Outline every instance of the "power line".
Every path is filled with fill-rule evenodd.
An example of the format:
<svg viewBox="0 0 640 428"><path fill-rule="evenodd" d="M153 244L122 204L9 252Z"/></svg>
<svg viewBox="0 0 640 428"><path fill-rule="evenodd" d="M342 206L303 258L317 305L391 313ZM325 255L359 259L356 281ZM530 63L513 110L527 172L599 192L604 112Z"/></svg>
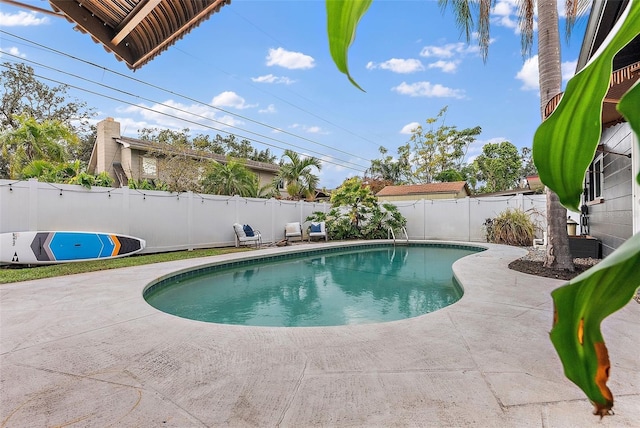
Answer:
<svg viewBox="0 0 640 428"><path fill-rule="evenodd" d="M136 107L140 109L145 110L185 122L200 126L212 130L232 135L227 131L217 128L192 120L191 120L143 106L121 99L64 82L48 77L34 74L34 76L60 85L64 85L74 89L122 103ZM286 150L286 148L256 139L237 134L233 134L241 138L281 150ZM365 172L364 166L356 165L360 168L348 167L341 163L331 161L324 159L319 159L323 162L347 168L354 171ZM291 146L301 148L301 147L279 140L275 140ZM182 110L185 112L194 116L199 116L192 113ZM3 68L9 68L4 64L0 64ZM172 106L168 106L173 109L181 111ZM303 156L304 153L297 153ZM8 54L14 57L15 55ZM304 148L302 150L308 150ZM334 157L328 156L334 159Z"/></svg>
<svg viewBox="0 0 640 428"><path fill-rule="evenodd" d="M113 70L55 49L2 30L0 32L41 48L86 64L118 76L169 94L177 96L203 106L220 111L225 113L242 119L294 137L356 158L364 160L370 164L371 160L310 139L269 125L248 117L220 108L193 98L170 90L141 80ZM327 120L295 105L270 93L270 95L302 111L364 140L375 144L377 144Z"/></svg>
<svg viewBox="0 0 640 428"><path fill-rule="evenodd" d="M31 60L21 59L22 60L50 70L88 82L123 94L128 96L133 97L183 113L205 120L224 125L229 127L280 143L285 144L322 156L329 156L326 154L316 151L278 139L229 124L201 115L170 105L151 99L137 95L96 81L87 79L83 77ZM330 156L331 158L345 164L355 165L360 170L363 166L334 156ZM229 134L229 132L218 128L211 127L211 129ZM7 55L17 58L20 58L15 55L8 53ZM45 76L37 75L39 77L47 79ZM77 90L84 90L81 88L75 87ZM157 110L151 109L151 111L158 112ZM132 103L131 105L140 106Z"/></svg>

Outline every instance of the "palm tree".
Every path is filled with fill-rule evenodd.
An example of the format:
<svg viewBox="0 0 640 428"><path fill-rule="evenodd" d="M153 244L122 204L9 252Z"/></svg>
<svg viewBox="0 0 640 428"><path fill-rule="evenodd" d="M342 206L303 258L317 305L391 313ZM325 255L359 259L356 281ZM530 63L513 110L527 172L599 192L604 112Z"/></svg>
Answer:
<svg viewBox="0 0 640 428"><path fill-rule="evenodd" d="M256 175L247 168L242 161L232 159L228 158L226 163L212 162L205 177L202 181L203 192L221 195L239 195L245 197L249 197L254 196L254 189L257 179Z"/></svg>
<svg viewBox="0 0 640 428"><path fill-rule="evenodd" d="M15 179L21 177L22 170L33 161L40 160L50 162L55 164L64 162L67 157L67 149L79 143L78 137L61 122L56 120L46 120L39 123L33 117L23 116L17 116L19 126L13 130L9 130L0 134L0 144L2 156L9 159L9 178Z"/></svg>
<svg viewBox="0 0 640 428"><path fill-rule="evenodd" d="M541 114L544 121L544 110L550 99L561 92L561 65L557 0L521 0L518 11L522 37L523 55L530 51L533 41L535 7L537 7L538 17L538 56ZM547 227L548 241L545 267L574 271L574 266L570 251L566 225L567 211L560 203L556 194L547 189ZM476 4L476 0L438 0L443 9L451 2L459 28L464 29L469 42L473 23L473 15L471 10ZM483 56L486 60L490 38L489 33L490 10L494 0L479 0L479 15L477 29L479 34L478 39ZM566 0L567 26L567 36L575 19L587 6L589 2L570 0Z"/></svg>
<svg viewBox="0 0 640 428"><path fill-rule="evenodd" d="M321 163L316 157L302 157L297 153L288 149L283 152L283 159L288 158L289 162L281 161L280 170L274 180L274 183L284 182L286 191L291 198L298 199L302 199L312 197L315 191L319 181L319 177L312 173L312 166L321 171Z"/></svg>

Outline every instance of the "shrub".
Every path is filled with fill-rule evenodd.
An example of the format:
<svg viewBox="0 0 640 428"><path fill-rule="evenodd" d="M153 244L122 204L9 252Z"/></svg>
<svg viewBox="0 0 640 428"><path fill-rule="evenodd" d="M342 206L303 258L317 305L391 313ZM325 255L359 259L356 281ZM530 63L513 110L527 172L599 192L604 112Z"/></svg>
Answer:
<svg viewBox="0 0 640 428"><path fill-rule="evenodd" d="M406 225L406 220L394 205L385 203L379 204L369 187L365 185L356 177L348 180L332 194L332 209L326 214L316 211L306 218L307 221L325 221L329 237L334 240L349 239L386 239L389 229L397 230Z"/></svg>
<svg viewBox="0 0 640 428"><path fill-rule="evenodd" d="M486 235L487 242L517 246L531 246L535 235L536 226L528 214L521 210L517 209L507 209L501 213L495 218L486 220L484 224Z"/></svg>

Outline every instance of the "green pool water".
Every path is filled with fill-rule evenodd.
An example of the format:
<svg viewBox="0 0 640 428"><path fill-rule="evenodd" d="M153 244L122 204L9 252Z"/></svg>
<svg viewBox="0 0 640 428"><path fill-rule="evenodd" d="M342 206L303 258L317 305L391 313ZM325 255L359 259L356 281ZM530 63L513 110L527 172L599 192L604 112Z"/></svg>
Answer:
<svg viewBox="0 0 640 428"><path fill-rule="evenodd" d="M261 326L329 326L385 322L413 317L431 312L455 303L462 297L462 289L453 278L452 264L460 258L479 251L473 248L433 246L385 246L363 249L341 251L273 261L259 261L240 267L218 268L214 272L183 275L144 292L146 301L159 310L185 318L215 323Z"/></svg>

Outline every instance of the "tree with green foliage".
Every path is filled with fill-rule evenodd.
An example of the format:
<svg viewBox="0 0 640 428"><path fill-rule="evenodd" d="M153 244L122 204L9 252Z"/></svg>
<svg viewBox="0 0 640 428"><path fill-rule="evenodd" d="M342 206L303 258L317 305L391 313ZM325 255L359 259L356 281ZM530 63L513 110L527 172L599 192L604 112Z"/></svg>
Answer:
<svg viewBox="0 0 640 428"><path fill-rule="evenodd" d="M383 157L380 159L375 159L371 161L371 166L365 171L365 178L370 179L388 182L389 185L400 185L412 182L413 176L410 159L411 153L411 148L408 143L397 148L397 158L387 154L388 150L382 146L379 147L379 152Z"/></svg>
<svg viewBox="0 0 640 428"><path fill-rule="evenodd" d="M77 133L82 133L89 124L89 119L95 115L92 109L87 108L87 103L70 97L68 93L68 86L64 85L50 87L36 78L33 68L23 63L14 64L6 62L1 64L4 69L0 74L0 128L5 129L14 129L21 126L18 116L32 117L36 122L43 122L49 120L53 120L61 122Z"/></svg>
<svg viewBox="0 0 640 428"><path fill-rule="evenodd" d="M478 180L484 183L479 190L480 193L488 193L502 191L512 189L518 185L522 168L520 156L516 147L508 141L498 143L488 143L483 146L483 152L474 160L478 173Z"/></svg>
<svg viewBox="0 0 640 428"><path fill-rule="evenodd" d="M332 193L331 198L332 207L329 213L317 212L308 217L306 221L325 221L330 239L381 239L386 238L389 230L398 230L406 225L406 220L400 213L395 205L389 204L379 204L377 199L369 187L358 176L344 181L341 186Z"/></svg>
<svg viewBox="0 0 640 428"><path fill-rule="evenodd" d="M113 180L106 171L96 175L87 173L79 160L62 163L54 163L44 160L34 160L25 166L22 171L21 179L37 178L41 182L59 183L79 185L88 188L95 186L100 187L113 187Z"/></svg>
<svg viewBox="0 0 640 428"><path fill-rule="evenodd" d="M532 149L528 147L522 147L520 156L521 160L522 168L520 175L522 177L527 177L539 175L537 169L533 160L533 156Z"/></svg>
<svg viewBox="0 0 640 428"><path fill-rule="evenodd" d="M460 171L464 164L464 160L469 146L482 131L479 126L462 130L458 130L456 126L445 125L445 118L447 107L443 107L435 118L430 118L426 120L427 127L419 126L413 130L410 142L413 146L414 180L420 183L429 183L437 181L436 177L445 171L452 170ZM439 126L433 125L439 122Z"/></svg>
<svg viewBox="0 0 640 428"><path fill-rule="evenodd" d="M450 182L465 181L466 178L461 171L453 169L448 169L441 172L435 176L435 181L440 182Z"/></svg>
<svg viewBox="0 0 640 428"><path fill-rule="evenodd" d="M319 179L318 175L313 174L312 169L315 168L320 172L322 166L319 160L314 157L304 157L291 150L288 149L284 151L280 165L280 169L273 182L275 188L278 188L278 184L283 181L285 188L290 198L295 199L303 199L312 198L315 194Z"/></svg>
<svg viewBox="0 0 640 428"><path fill-rule="evenodd" d="M149 179L128 179L128 188L132 189L141 190L147 190L168 191L168 186L163 182L159 180Z"/></svg>
<svg viewBox="0 0 640 428"><path fill-rule="evenodd" d="M29 163L39 160L55 163L62 163L69 159L68 153L70 149L78 144L78 139L75 133L59 120L46 120L39 122L32 117L23 115L14 117L18 126L6 130L0 134L0 145L2 157L7 159L7 177L13 179L22 179L22 171Z"/></svg>
<svg viewBox="0 0 640 428"><path fill-rule="evenodd" d="M348 217L353 227L359 231L361 221L363 220L373 207L377 205L377 199L371 191L369 187L365 186L359 178L354 177L344 181L342 185L332 193L330 201L333 207L348 207Z"/></svg>
<svg viewBox="0 0 640 428"><path fill-rule="evenodd" d="M201 184L203 192L211 194L250 197L255 196L255 190L258 179L257 175L249 170L245 165L243 161L228 157L226 163L218 162L214 161L210 163Z"/></svg>
<svg viewBox="0 0 640 428"><path fill-rule="evenodd" d="M160 180L165 184L168 191L173 192L200 191L200 178L209 161L205 159L203 152L195 150L189 135L189 129L184 129L177 131L169 129L144 128L139 131L139 139L151 142L152 148L148 151L148 155L156 159Z"/></svg>
<svg viewBox="0 0 640 428"><path fill-rule="evenodd" d="M268 148L262 151L259 151L252 146L249 140L243 139L238 141L236 135L231 134L225 138L224 138L219 135L216 136L216 141L222 144L225 149L225 155L240 159L245 159L260 162L275 164L276 156L271 154L270 150Z"/></svg>
<svg viewBox="0 0 640 428"><path fill-rule="evenodd" d="M3 69L0 73L0 129L4 132L10 133L22 127L25 118L32 118L34 122L42 124L46 122L62 124L72 133L77 135L81 142L85 141L85 136L91 133L91 126L88 121L95 115L93 110L87 107L86 102L80 101L70 96L66 85L51 87L42 82L35 76L33 68L22 63L15 63L5 62L0 65ZM9 151L0 155L0 178L10 178L9 163L13 161L13 154ZM88 157L79 157L77 151L84 144L79 144L68 148L69 159L78 159L84 162L88 162Z"/></svg>

